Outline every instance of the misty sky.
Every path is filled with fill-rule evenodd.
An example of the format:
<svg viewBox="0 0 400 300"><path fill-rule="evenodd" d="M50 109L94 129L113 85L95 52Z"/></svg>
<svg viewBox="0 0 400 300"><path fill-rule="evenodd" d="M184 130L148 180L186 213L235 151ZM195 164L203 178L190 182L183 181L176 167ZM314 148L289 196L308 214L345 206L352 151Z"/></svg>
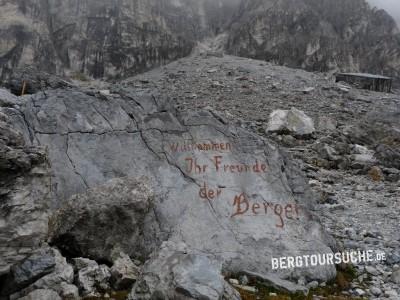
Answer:
<svg viewBox="0 0 400 300"><path fill-rule="evenodd" d="M371 5L379 7L384 9L396 19L400 27L400 0L367 0Z"/></svg>

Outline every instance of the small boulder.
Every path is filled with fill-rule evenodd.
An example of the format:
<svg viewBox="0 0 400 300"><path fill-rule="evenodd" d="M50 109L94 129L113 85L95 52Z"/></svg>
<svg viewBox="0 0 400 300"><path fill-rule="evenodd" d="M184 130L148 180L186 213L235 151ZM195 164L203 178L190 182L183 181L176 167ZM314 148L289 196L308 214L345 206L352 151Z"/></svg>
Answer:
<svg viewBox="0 0 400 300"><path fill-rule="evenodd" d="M354 154L369 155L374 155L374 151L371 150L366 147L361 145L355 144L353 147L352 151Z"/></svg>
<svg viewBox="0 0 400 300"><path fill-rule="evenodd" d="M56 292L52 290L43 289L39 289L31 292L26 296L20 298L17 300L61 300L61 298Z"/></svg>
<svg viewBox="0 0 400 300"><path fill-rule="evenodd" d="M139 269L132 261L129 256L122 252L120 252L116 258L112 267L111 268L111 281L112 285L115 290L127 290L132 287L132 286L136 281L139 274Z"/></svg>
<svg viewBox="0 0 400 300"><path fill-rule="evenodd" d="M311 281L313 282L309 282L307 285L307 288L312 289L316 289L319 285L320 284L316 281Z"/></svg>
<svg viewBox="0 0 400 300"><path fill-rule="evenodd" d="M305 94L309 94L311 93L316 89L314 87L307 87L303 89L302 88L302 92Z"/></svg>
<svg viewBox="0 0 400 300"><path fill-rule="evenodd" d="M52 243L73 256L79 256L90 257L98 261L100 260L112 262L112 253L114 248L118 248L132 256L146 253L139 242L142 238L140 228L144 228L145 219L151 217L151 206L153 194L146 179L116 178L101 186L90 189L84 193L73 196L64 207L57 212L51 220L52 236ZM146 246L152 242L149 241Z"/></svg>
<svg viewBox="0 0 400 300"><path fill-rule="evenodd" d="M153 299L153 297L159 299L201 299L220 300L225 295L231 295L232 298L225 299L240 299L237 293L230 285L226 283L221 273L222 263L213 260L205 255L189 251L185 244L182 243L176 244L172 242L164 242L161 247L161 250L156 254L145 264L143 273L133 288L128 299Z"/></svg>
<svg viewBox="0 0 400 300"><path fill-rule="evenodd" d="M334 161L339 159L338 154L337 154L335 149L328 145L324 143L318 143L314 145L314 148L322 158L330 161Z"/></svg>
<svg viewBox="0 0 400 300"><path fill-rule="evenodd" d="M391 281L397 284L400 284L400 270L396 270L398 271L393 272L391 276Z"/></svg>
<svg viewBox="0 0 400 300"><path fill-rule="evenodd" d="M52 250L48 248L46 249L40 249L20 263L11 267L10 272L7 276L4 284L1 290L0 295L9 295L15 292L24 288L33 283L40 278L54 271L56 264L54 256L52 254Z"/></svg>
<svg viewBox="0 0 400 300"><path fill-rule="evenodd" d="M49 257L53 258L55 265L52 269L51 273L44 274L38 279L34 282L28 286L21 290L21 289L14 294L12 294L10 298L14 299L18 297L24 296L31 292L35 290L46 290L50 289L55 291L61 294L64 286L73 282L74 272L72 266L67 263L66 258L63 257L58 250L53 248L48 248Z"/></svg>
<svg viewBox="0 0 400 300"><path fill-rule="evenodd" d="M285 132L300 136L308 135L312 134L315 130L314 124L313 120L309 117L302 111L295 108L290 109L292 110L277 110L273 111L270 115L269 121L267 129L268 132Z"/></svg>
<svg viewBox="0 0 400 300"><path fill-rule="evenodd" d="M78 288L74 285L63 282L61 285L60 294L63 300L76 300L80 299L79 296L79 292Z"/></svg>
<svg viewBox="0 0 400 300"><path fill-rule="evenodd" d="M96 295L100 292L104 292L110 289L109 281L111 276L110 269L105 265L98 265L97 262L86 259L82 260L81 258L73 260L76 262L75 266L77 273L75 280L82 295L86 296L89 295Z"/></svg>
<svg viewBox="0 0 400 300"><path fill-rule="evenodd" d="M390 300L395 300L399 299L398 294L395 290L389 289L385 290L385 293L384 293L386 297L392 299Z"/></svg>
<svg viewBox="0 0 400 300"><path fill-rule="evenodd" d="M377 166L373 166L368 172L369 177L374 181L377 182L383 181L385 178L385 177L381 168Z"/></svg>
<svg viewBox="0 0 400 300"><path fill-rule="evenodd" d="M267 286L280 291L291 293L298 293L298 292L307 294L308 290L304 285L305 285L305 280L303 277L299 279L297 284L285 279L281 279L275 274L269 274L265 275L257 273L251 272L246 271L245 273L251 278L253 278Z"/></svg>
<svg viewBox="0 0 400 300"><path fill-rule="evenodd" d="M377 276L379 275L379 271L375 268L372 266L366 266L365 269L367 273L373 275L373 276Z"/></svg>
<svg viewBox="0 0 400 300"><path fill-rule="evenodd" d="M365 291L359 288L355 289L355 294L358 296L364 296L365 295Z"/></svg>
<svg viewBox="0 0 400 300"><path fill-rule="evenodd" d="M382 290L380 288L376 287L371 287L370 289L370 293L375 296L377 297L381 295L382 294Z"/></svg>
<svg viewBox="0 0 400 300"><path fill-rule="evenodd" d="M55 268L53 272L41 278L34 283L32 285L30 288L39 289L52 289L58 292L61 290L61 285L64 283L68 283L68 284L73 282L74 275L74 271L72 265L68 264L66 258L62 256L60 252L56 249L52 249L53 255L55 259L56 264Z"/></svg>
<svg viewBox="0 0 400 300"><path fill-rule="evenodd" d="M80 258L73 258L74 269L76 273L77 272L82 269L90 267L97 267L98 265L96 261L85 258L84 258L78 257Z"/></svg>
<svg viewBox="0 0 400 300"><path fill-rule="evenodd" d="M100 95L105 96L110 96L111 94L110 90L100 90L99 93Z"/></svg>
<svg viewBox="0 0 400 300"><path fill-rule="evenodd" d="M351 167L354 169L363 169L367 167L373 166L377 161L373 154L354 154L350 156L351 158Z"/></svg>
<svg viewBox="0 0 400 300"><path fill-rule="evenodd" d="M254 294L257 293L257 288L252 286L240 285L241 284L237 285L233 285L236 286L234 287L240 290Z"/></svg>
<svg viewBox="0 0 400 300"><path fill-rule="evenodd" d="M230 277L229 282L230 284L235 285L239 285L240 284L239 280L231 278Z"/></svg>
<svg viewBox="0 0 400 300"><path fill-rule="evenodd" d="M379 144L375 149L376 151L376 155L375 155L384 166L389 167L395 168L400 170L400 152L399 147L395 147L383 144Z"/></svg>
<svg viewBox="0 0 400 300"><path fill-rule="evenodd" d="M13 107L13 106L21 104L21 102L18 97L17 97L6 90L4 89L0 89L0 107Z"/></svg>
<svg viewBox="0 0 400 300"><path fill-rule="evenodd" d="M222 299L223 300L242 300L240 293L229 285L229 283L225 282L224 283L224 293Z"/></svg>

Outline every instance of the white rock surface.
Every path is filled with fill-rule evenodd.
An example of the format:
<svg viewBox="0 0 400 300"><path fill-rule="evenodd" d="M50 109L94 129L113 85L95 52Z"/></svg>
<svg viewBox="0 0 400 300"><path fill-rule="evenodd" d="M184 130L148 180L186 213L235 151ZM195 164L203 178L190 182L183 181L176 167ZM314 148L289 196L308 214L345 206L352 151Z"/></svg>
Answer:
<svg viewBox="0 0 400 300"><path fill-rule="evenodd" d="M309 117L302 111L295 108L290 109L292 110L276 110L271 113L268 124L267 131L272 132L288 132L292 134L301 136L306 135L312 134L315 130L314 124L313 120Z"/></svg>

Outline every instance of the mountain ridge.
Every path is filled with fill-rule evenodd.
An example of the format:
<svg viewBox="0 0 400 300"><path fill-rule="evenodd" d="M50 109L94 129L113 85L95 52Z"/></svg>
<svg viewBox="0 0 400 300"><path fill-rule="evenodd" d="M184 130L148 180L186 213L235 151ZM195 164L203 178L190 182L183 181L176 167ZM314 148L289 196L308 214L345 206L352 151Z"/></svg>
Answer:
<svg viewBox="0 0 400 300"><path fill-rule="evenodd" d="M307 0L296 1L288 0L262 0L258 1L243 1L239 12L238 20L230 32L226 51L231 54L265 60L292 67L299 67L311 71L353 71L382 74L399 77L400 47L400 35L395 22L391 16L382 10L371 9L364 0L342 1L335 1L325 0L321 1Z"/></svg>
<svg viewBox="0 0 400 300"><path fill-rule="evenodd" d="M43 1L2 1L0 35L0 79L5 80L15 68L25 65L34 65L46 72L80 78L96 78L113 79L126 78L191 54L199 42L226 34L226 42L220 50L229 54L265 60L282 65L314 71L330 72L345 71L374 73L400 78L400 33L393 18L383 10L373 8L364 0L340 1L320 0L259 0L255 1L243 0L196 1L192 0L110 1L55 0Z"/></svg>

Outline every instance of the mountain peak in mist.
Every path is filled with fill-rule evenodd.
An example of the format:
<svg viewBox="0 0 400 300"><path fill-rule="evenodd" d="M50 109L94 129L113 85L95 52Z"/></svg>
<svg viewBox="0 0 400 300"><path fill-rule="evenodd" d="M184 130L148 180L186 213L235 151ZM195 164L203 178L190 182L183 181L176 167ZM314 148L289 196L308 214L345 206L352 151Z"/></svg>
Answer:
<svg viewBox="0 0 400 300"><path fill-rule="evenodd" d="M399 27L400 25L400 1L396 0L366 0L371 4L369 5L374 6L378 8L386 10L396 21Z"/></svg>

